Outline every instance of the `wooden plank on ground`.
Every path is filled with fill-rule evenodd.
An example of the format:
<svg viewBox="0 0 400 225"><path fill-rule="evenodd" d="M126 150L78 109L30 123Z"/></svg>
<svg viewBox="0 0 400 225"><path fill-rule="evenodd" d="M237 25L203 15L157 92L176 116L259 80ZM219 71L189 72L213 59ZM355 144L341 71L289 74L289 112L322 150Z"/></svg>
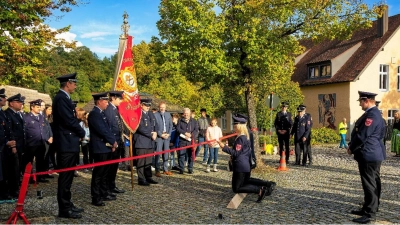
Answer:
<svg viewBox="0 0 400 225"><path fill-rule="evenodd" d="M246 196L247 196L247 193L237 193L232 199L229 203L227 207L227 208L232 209L237 209L238 207Z"/></svg>

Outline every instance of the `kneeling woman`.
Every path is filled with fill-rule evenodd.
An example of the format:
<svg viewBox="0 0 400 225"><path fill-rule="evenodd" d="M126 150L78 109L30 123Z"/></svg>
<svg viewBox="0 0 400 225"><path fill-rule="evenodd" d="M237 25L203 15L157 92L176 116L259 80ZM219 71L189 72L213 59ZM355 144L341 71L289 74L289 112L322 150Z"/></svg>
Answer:
<svg viewBox="0 0 400 225"><path fill-rule="evenodd" d="M261 202L265 197L271 194L275 186L275 182L271 182L262 180L261 179L251 178L251 173L250 162L251 152L248 129L247 130L246 123L247 123L246 119L233 116L234 126L235 131L237 135L232 149L220 141L217 141L223 151L231 155L232 164L233 168L232 183L232 189L234 193L254 193L258 194L258 198L257 203Z"/></svg>

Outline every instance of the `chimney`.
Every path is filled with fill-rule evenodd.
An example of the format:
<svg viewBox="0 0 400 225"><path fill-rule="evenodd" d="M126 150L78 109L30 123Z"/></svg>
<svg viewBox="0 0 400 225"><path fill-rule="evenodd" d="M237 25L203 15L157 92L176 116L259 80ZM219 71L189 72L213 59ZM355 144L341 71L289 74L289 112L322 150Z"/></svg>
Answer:
<svg viewBox="0 0 400 225"><path fill-rule="evenodd" d="M388 6L386 5L382 5L378 7L380 7L382 11L382 16L378 18L377 23L377 27L378 31L377 35L379 39L381 37L387 32L388 28Z"/></svg>

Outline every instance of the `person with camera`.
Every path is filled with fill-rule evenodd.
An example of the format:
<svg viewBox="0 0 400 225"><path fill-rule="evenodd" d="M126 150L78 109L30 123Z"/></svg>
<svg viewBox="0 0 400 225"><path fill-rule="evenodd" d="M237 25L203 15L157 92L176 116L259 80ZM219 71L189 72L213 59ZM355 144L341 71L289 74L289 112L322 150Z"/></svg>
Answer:
<svg viewBox="0 0 400 225"><path fill-rule="evenodd" d="M237 134L235 141L232 148L229 147L219 140L216 141L222 149L222 151L227 153L231 155L232 169L233 172L232 177L232 189L234 193L254 193L258 194L257 203L260 203L265 197L270 195L274 189L276 185L276 183L255 178L251 178L251 168L250 164L251 156L251 150L248 130L246 126L247 120L239 117L233 116L234 125L234 129Z"/></svg>

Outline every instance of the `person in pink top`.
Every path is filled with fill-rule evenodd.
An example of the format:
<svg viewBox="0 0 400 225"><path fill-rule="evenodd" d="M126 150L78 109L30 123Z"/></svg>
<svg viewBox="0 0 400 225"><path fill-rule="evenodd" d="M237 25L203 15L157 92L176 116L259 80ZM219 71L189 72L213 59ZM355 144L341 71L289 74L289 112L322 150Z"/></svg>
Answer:
<svg viewBox="0 0 400 225"><path fill-rule="evenodd" d="M218 171L217 167L218 157L219 144L215 141L216 140L218 140L223 137L221 128L217 125L217 120L218 119L214 118L211 121L211 126L208 127L206 133L206 141L207 141L215 140L214 141L210 143L209 144L209 157L208 159L206 172L210 172L210 170L211 162L214 161L213 167L213 171L216 172Z"/></svg>

